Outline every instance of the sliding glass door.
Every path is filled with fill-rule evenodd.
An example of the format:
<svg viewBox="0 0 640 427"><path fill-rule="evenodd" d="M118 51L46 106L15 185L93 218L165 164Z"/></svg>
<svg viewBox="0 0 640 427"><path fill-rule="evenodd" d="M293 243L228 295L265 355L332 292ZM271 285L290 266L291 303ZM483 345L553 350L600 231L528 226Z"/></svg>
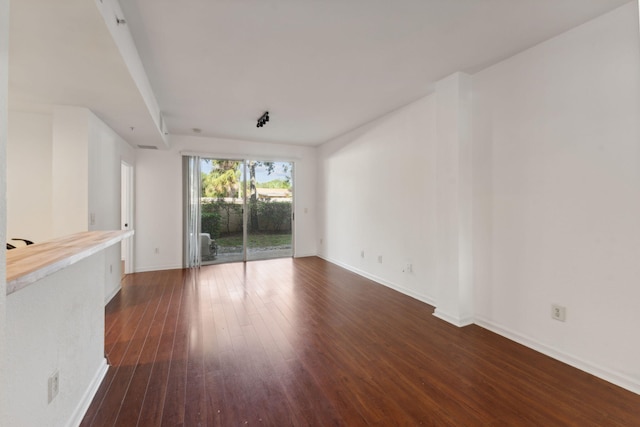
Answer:
<svg viewBox="0 0 640 427"><path fill-rule="evenodd" d="M199 248L201 263L207 264L286 257L293 256L292 220L293 216L293 164L289 162L271 162L252 160L244 160L199 158L200 177L200 201Z"/></svg>
<svg viewBox="0 0 640 427"><path fill-rule="evenodd" d="M203 264L244 261L244 247L243 243L244 227L243 213L244 207L244 162L238 160L201 158L200 162L201 176L201 202L200 206L201 218L201 258Z"/></svg>
<svg viewBox="0 0 640 427"><path fill-rule="evenodd" d="M247 164L248 187L247 198L248 213L247 226L247 260L289 257L293 256L292 234L293 176L293 164L288 162L262 162L248 159Z"/></svg>

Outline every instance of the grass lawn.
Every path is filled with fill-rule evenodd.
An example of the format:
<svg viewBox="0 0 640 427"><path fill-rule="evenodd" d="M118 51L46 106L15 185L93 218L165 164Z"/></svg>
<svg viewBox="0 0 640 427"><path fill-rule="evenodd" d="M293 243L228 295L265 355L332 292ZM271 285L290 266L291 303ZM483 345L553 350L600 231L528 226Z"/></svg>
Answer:
<svg viewBox="0 0 640 427"><path fill-rule="evenodd" d="M291 245L291 234L248 234L248 247L273 247ZM236 234L217 238L216 241L220 247L237 246L242 246L243 239L242 234Z"/></svg>

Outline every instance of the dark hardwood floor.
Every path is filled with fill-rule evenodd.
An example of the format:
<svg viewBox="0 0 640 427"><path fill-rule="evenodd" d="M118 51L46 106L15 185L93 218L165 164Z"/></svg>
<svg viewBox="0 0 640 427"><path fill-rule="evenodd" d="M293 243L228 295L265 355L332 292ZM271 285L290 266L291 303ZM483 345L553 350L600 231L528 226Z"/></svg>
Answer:
<svg viewBox="0 0 640 427"><path fill-rule="evenodd" d="M640 426L640 397L473 325L459 329L432 316L432 307L314 257L206 266L197 271L175 270L127 275L121 292L107 305L105 343L110 369L84 419L82 426L231 426L254 425L277 426L370 426Z"/></svg>

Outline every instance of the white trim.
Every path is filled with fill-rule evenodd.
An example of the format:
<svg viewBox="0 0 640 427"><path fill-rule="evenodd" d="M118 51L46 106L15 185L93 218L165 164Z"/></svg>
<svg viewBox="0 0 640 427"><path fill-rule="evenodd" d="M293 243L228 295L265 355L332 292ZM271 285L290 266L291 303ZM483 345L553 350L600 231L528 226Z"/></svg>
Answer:
<svg viewBox="0 0 640 427"><path fill-rule="evenodd" d="M521 334L481 317L476 317L474 322L478 325L488 330L539 352L564 363L588 373L637 394L640 394L640 382L622 373L616 372L609 369L590 362L548 346L536 340Z"/></svg>
<svg viewBox="0 0 640 427"><path fill-rule="evenodd" d="M121 182L121 229L135 231L134 222L135 188L134 182L135 178L134 174L135 172L134 166L124 160L121 160L121 181L124 174L125 182ZM134 250L135 240L130 237L121 241L121 259L125 261L125 268L123 274L128 274L133 272L133 266L135 265ZM122 211L125 210L125 218L122 218ZM124 228L123 219L127 224L127 228ZM123 186L126 190L123 192Z"/></svg>
<svg viewBox="0 0 640 427"><path fill-rule="evenodd" d="M255 155L223 154L214 152L188 151L180 151L180 156L197 156L203 158L211 159L232 160L242 161L247 160L252 160L268 162L294 162L302 160L302 156L280 156L272 157Z"/></svg>
<svg viewBox="0 0 640 427"><path fill-rule="evenodd" d="M122 288L121 281L120 281L118 286L105 298L105 306L109 303Z"/></svg>
<svg viewBox="0 0 640 427"><path fill-rule="evenodd" d="M444 312L440 309L436 308L433 313L434 316L458 327L464 327L469 325L474 324L474 318L472 317L459 318Z"/></svg>
<svg viewBox="0 0 640 427"><path fill-rule="evenodd" d="M105 377L108 370L108 365L106 359L103 358L100 365L88 387L75 409L66 425L69 427L75 427L79 426L86 413L102 382Z"/></svg>
<svg viewBox="0 0 640 427"><path fill-rule="evenodd" d="M292 257L295 257L297 247L296 243L297 227L297 223L295 217L297 210L297 184L298 178L296 175L296 170L297 170L295 161L289 161L291 168L291 174L290 174L292 182L291 193L291 199L292 197L291 206L290 220L291 228L291 249Z"/></svg>
<svg viewBox="0 0 640 427"><path fill-rule="evenodd" d="M293 256L293 258L301 258L318 256L317 253L313 252L306 252L302 253L295 253Z"/></svg>
<svg viewBox="0 0 640 427"><path fill-rule="evenodd" d="M137 273L146 272L150 272L166 270L184 269L185 267L181 264L177 265L173 264L175 265L161 266L153 266L141 268L137 268L135 272Z"/></svg>
<svg viewBox="0 0 640 427"><path fill-rule="evenodd" d="M316 255L316 256L361 276L406 295L431 306L435 306L435 301L429 296L419 294L403 287L354 267L321 255Z"/></svg>

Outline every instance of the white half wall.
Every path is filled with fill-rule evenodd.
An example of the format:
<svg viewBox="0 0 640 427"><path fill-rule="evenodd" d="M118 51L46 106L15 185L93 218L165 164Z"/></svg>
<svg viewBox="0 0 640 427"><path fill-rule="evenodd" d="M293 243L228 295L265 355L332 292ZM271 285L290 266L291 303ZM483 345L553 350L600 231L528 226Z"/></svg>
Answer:
<svg viewBox="0 0 640 427"><path fill-rule="evenodd" d="M171 150L138 150L136 156L136 200L135 271L147 271L182 267L182 231L183 227L182 202L182 152L193 152L205 156L221 158L295 161L294 189L295 193L295 257L316 255L316 148L278 144L258 143L245 141L183 136L173 136Z"/></svg>
<svg viewBox="0 0 640 427"><path fill-rule="evenodd" d="M637 4L633 2L474 75L474 200L475 310L477 323L632 390L640 392L640 340L636 339L640 318L640 102L640 47ZM568 309L565 323L551 319L551 304L560 304Z"/></svg>
<svg viewBox="0 0 640 427"><path fill-rule="evenodd" d="M436 230L435 209L436 181L436 156L435 101L434 96L429 96L340 137L321 146L318 153L318 223L319 253L323 258L433 305L435 295ZM412 264L412 271L405 271L407 264Z"/></svg>
<svg viewBox="0 0 640 427"><path fill-rule="evenodd" d="M105 260L103 250L66 268L48 276L8 296L6 317L7 369L1 385L7 388L7 410L5 426L78 426L106 372L107 365L104 356L104 304L103 283ZM59 372L59 395L48 403L48 379L55 372Z"/></svg>

